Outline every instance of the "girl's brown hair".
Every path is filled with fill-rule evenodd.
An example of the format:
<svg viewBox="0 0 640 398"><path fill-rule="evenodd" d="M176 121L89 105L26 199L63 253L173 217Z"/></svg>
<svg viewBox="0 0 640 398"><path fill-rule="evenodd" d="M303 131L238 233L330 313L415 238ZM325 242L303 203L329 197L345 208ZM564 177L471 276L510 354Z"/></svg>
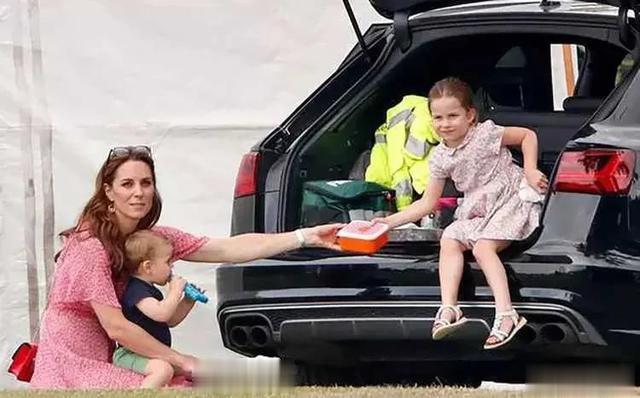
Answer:
<svg viewBox="0 0 640 398"><path fill-rule="evenodd" d="M473 102L473 94L469 85L460 79L455 77L448 77L438 81L433 85L428 94L429 102L430 104L433 100L445 97L455 97L466 110L475 109Z"/></svg>
<svg viewBox="0 0 640 398"><path fill-rule="evenodd" d="M94 193L85 206L75 226L60 233L65 238L73 233L86 231L100 240L106 251L111 264L114 278L120 277L123 273L125 261L124 244L126 238L120 231L113 213L109 212L110 201L105 192L105 184L112 186L116 173L120 166L128 161L142 161L150 168L154 187L154 195L150 211L138 222L137 229L148 229L155 225L160 217L162 206L161 198L157 189L154 163L150 155L137 151L130 151L126 154L118 156L109 156L100 169L96 177Z"/></svg>

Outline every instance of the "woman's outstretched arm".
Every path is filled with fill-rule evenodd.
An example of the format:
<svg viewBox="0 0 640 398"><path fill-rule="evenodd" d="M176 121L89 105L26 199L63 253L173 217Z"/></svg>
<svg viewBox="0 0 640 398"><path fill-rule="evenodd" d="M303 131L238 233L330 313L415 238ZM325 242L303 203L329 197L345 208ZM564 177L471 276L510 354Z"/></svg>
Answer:
<svg viewBox="0 0 640 398"><path fill-rule="evenodd" d="M205 262L216 262L239 263L262 258L267 258L289 250L293 250L304 246L323 247L336 250L341 250L336 243L336 234L343 224L331 224L301 229L297 231L275 234L267 234L251 233L225 238L210 238L202 247L183 259L188 261Z"/></svg>

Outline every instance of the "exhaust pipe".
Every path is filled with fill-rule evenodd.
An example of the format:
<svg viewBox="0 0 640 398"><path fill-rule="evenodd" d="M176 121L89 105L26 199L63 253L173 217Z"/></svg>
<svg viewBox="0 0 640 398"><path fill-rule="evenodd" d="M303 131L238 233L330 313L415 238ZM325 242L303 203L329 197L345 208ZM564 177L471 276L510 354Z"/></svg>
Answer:
<svg viewBox="0 0 640 398"><path fill-rule="evenodd" d="M272 344L271 334L270 330L267 326L257 325L250 328L248 336L250 344L257 348L262 348Z"/></svg>
<svg viewBox="0 0 640 398"><path fill-rule="evenodd" d="M542 326L540 330L540 334L543 340L548 343L568 343L575 342L576 338L573 332L569 326L565 324L561 323L549 323Z"/></svg>
<svg viewBox="0 0 640 398"><path fill-rule="evenodd" d="M527 323L522 329L517 336L518 341L524 344L528 345L533 343L538 337L538 333L539 327L535 324Z"/></svg>
<svg viewBox="0 0 640 398"><path fill-rule="evenodd" d="M249 328L245 326L235 326L230 329L229 337L231 344L239 348L246 348L249 344Z"/></svg>

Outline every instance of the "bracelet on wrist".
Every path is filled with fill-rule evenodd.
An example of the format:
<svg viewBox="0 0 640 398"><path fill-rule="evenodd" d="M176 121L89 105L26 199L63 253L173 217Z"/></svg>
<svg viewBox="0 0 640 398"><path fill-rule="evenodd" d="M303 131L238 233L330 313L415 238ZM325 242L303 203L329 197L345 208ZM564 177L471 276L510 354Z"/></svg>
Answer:
<svg viewBox="0 0 640 398"><path fill-rule="evenodd" d="M302 231L302 229L299 229L295 230L295 235L298 241L300 249L301 248L306 246L306 240L304 235Z"/></svg>

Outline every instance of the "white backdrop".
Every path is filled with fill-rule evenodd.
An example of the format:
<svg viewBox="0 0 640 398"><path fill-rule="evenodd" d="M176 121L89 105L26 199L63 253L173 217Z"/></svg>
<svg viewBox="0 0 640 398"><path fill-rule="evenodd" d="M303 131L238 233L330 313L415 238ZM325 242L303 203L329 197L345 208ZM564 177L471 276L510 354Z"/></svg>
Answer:
<svg viewBox="0 0 640 398"><path fill-rule="evenodd" d="M111 146L133 144L151 144L157 164L158 182L165 206L160 224L177 226L193 233L219 236L228 235L234 179L241 155L293 110L309 94L328 76L357 41L340 0L235 0L133 0L127 1L87 0L0 0L0 326L0 366L6 370L10 355L21 341L29 340L28 263L33 265L42 309L46 278L44 247L52 238L48 231L47 169L53 172L54 232L72 225L93 187L93 178ZM206 358L222 353L215 317L215 302L199 306L174 333L175 347ZM177 272L213 291L214 267L180 264ZM351 0L362 29L379 19L366 0ZM0 388L25 387L13 380L0 368ZM48 160L46 131L52 131L52 158Z"/></svg>

